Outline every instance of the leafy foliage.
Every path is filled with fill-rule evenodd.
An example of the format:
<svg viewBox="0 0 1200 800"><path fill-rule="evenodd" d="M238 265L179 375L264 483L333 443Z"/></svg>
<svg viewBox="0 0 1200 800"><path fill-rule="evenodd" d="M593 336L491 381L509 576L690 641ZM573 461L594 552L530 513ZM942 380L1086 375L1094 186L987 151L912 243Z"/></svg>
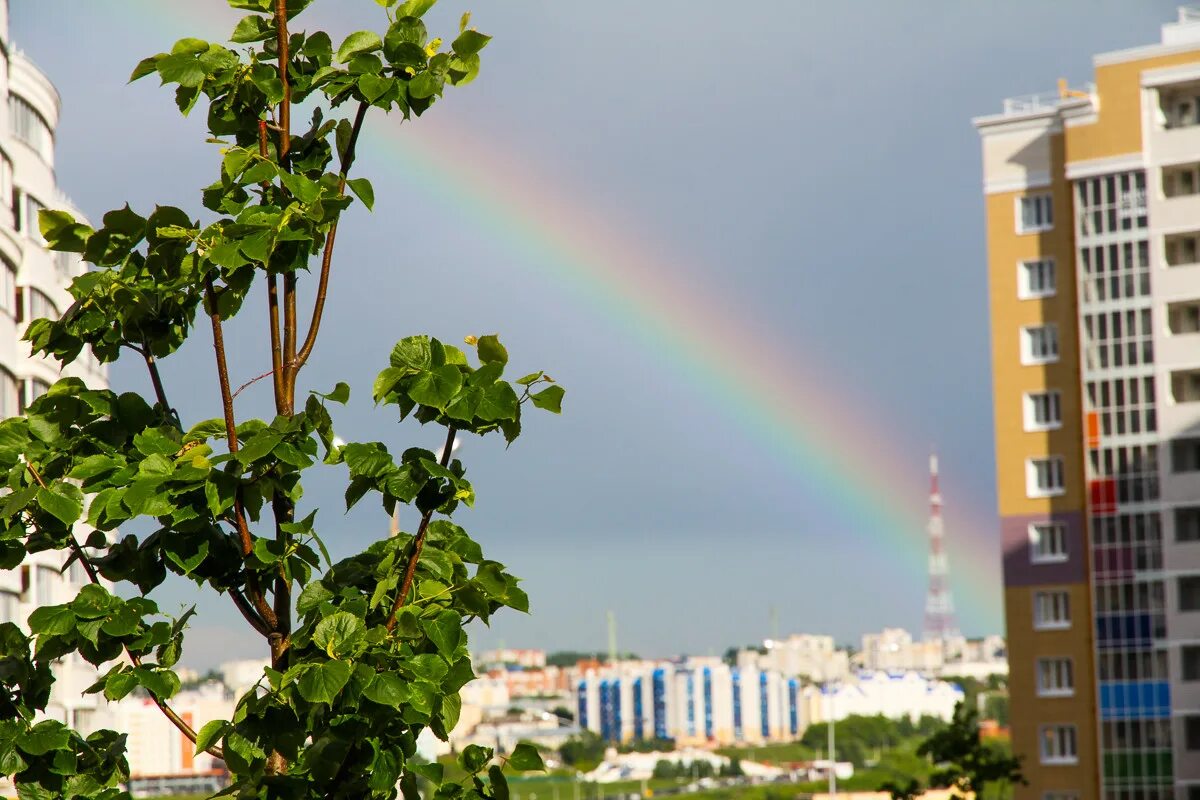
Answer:
<svg viewBox="0 0 1200 800"><path fill-rule="evenodd" d="M188 38L136 65L131 80L156 75L185 115L203 107L210 137L221 146L217 179L201 191L203 211L161 206L143 214L124 205L92 228L59 211L42 212L40 227L51 249L81 253L94 267L69 287L75 302L59 320L35 319L25 333L35 352L70 364L87 348L103 363L130 356L145 362L155 397L90 388L77 378L60 380L21 417L0 421L0 567L12 568L31 553L55 549L83 565L92 581L69 603L36 609L26 631L0 624L0 772L13 777L23 798L118 798L128 773L123 736L107 730L85 737L55 721L42 720L53 682L51 663L73 652L102 670L90 690L114 700L140 689L202 750L223 758L234 778L228 795L243 798L415 798L418 778L430 783L438 800L507 798L505 770L543 770L537 750L519 745L501 766L489 748L469 747L460 760L468 779L444 782L441 767L416 760L416 739L426 728L445 740L460 717L459 689L472 678L464 623L529 603L515 579L449 517L476 498L462 462L449 456L456 435L500 433L510 443L518 437L526 404L558 413L564 391L542 372L506 381L509 354L496 335L466 337L466 350L423 335L404 337L381 362L372 397L393 418L446 429L442 453L412 447L393 454L383 442L341 442L333 436L336 407L350 398L346 383L297 401L297 376L314 349L329 286L338 220L357 198L369 211L376 195L367 177L347 177L370 108L419 118L451 87L474 80L489 37L469 27L468 15L447 50L421 19L435 0L376 0L386 17L386 30L354 32L336 46L325 32L288 30L313 0L227 0L246 12L230 36L234 47ZM239 699L234 716L193 730L169 709L190 612L175 620L162 614L150 596L171 573L230 598L272 655L258 686ZM388 514L410 507L419 525L331 565L313 510L299 519L304 473L320 461L347 468L346 507L372 496ZM256 282L267 286L274 419L236 419L223 332ZM171 406L157 366L193 335L198 316L212 327L220 416L186 426ZM296 287L311 269L316 289L307 335L301 336ZM155 530L142 539L116 531L133 520L149 520ZM291 130L291 110L302 101L312 112L306 128Z"/></svg>
<svg viewBox="0 0 1200 800"><path fill-rule="evenodd" d="M919 754L930 758L936 765L930 782L933 786L950 787L966 796L986 797L990 788L1008 786L1025 782L1020 770L1020 760L981 739L978 712L972 707L960 701L956 706L950 725L936 732L925 741L918 750Z"/></svg>

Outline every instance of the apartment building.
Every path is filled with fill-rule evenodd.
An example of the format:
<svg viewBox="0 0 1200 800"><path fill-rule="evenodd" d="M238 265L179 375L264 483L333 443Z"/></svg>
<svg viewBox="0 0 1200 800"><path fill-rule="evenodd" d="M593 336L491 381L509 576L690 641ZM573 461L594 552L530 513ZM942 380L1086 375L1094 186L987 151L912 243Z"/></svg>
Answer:
<svg viewBox="0 0 1200 800"><path fill-rule="evenodd" d="M982 140L991 320L998 497L1002 534L1013 740L1030 785L1016 789L1018 799L1200 800L1200 8L1182 8L1154 44L1094 56L1094 85L1005 101L1002 112L973 120Z"/></svg>
<svg viewBox="0 0 1200 800"><path fill-rule="evenodd" d="M60 97L51 82L8 38L8 2L0 2L0 209L0 418L21 414L25 406L65 374L82 378L91 386L107 386L106 370L89 356L61 372L53 359L32 358L29 346L20 339L30 319L57 316L73 302L66 289L73 277L85 269L77 255L45 251L36 213L43 208L66 209L82 219L82 215L57 188L54 165L56 128L60 110ZM29 614L37 605L69 602L87 578L78 564L63 572L65 554L51 551L33 555L14 570L0 570L0 621L24 625ZM66 656L56 671L57 682L47 713L65 723L85 726L96 707L96 696L81 694L95 679L95 670L76 656Z"/></svg>

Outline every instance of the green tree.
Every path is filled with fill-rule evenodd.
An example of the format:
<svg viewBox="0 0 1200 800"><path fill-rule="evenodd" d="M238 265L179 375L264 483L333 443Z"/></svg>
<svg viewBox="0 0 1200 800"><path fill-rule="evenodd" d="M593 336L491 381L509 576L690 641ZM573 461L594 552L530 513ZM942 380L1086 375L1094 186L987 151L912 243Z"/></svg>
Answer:
<svg viewBox="0 0 1200 800"><path fill-rule="evenodd" d="M978 711L961 701L956 706L950 725L935 733L918 747L918 754L928 756L936 765L930 782L935 786L950 787L965 794L973 792L982 799L991 788L1002 791L1014 784L1025 782L1020 770L1020 760L998 748L982 741L979 730Z"/></svg>
<svg viewBox="0 0 1200 800"><path fill-rule="evenodd" d="M899 779L895 781L887 781L880 785L879 790L881 791L888 792L892 800L915 800L924 792L918 780L911 778L906 779Z"/></svg>
<svg viewBox="0 0 1200 800"><path fill-rule="evenodd" d="M355 199L369 211L375 198L369 179L352 174L361 132L380 111L418 118L450 87L473 80L489 37L473 29L466 14L448 46L430 35L422 18L436 0L378 0L383 31L355 31L338 44L298 19L313 0L227 0L243 12L227 46L189 37L136 65L131 79L158 76L185 115L200 107L220 156L216 180L201 191L202 210L160 206L143 215L127 205L106 214L96 229L55 210L41 213L40 228L51 249L80 253L94 268L72 282L73 304L59 320L34 320L25 334L35 352L70 364L86 349L103 363L127 357L145 365L153 397L95 389L76 379L60 380L21 417L0 421L0 467L5 497L0 510L0 568L13 568L32 552L55 550L82 566L91 582L69 603L38 608L30 617L28 634L9 622L0 626L0 772L14 778L22 798L125 798L119 784L129 776L123 735L105 730L86 736L39 714L48 704L54 661L74 652L103 671L91 690L113 700L143 690L196 747L224 760L233 775L230 795L241 798L393 798L399 789L415 800L417 777L429 780L440 799L508 797L504 773L489 749L468 746L458 759L472 781L443 783L441 766L413 761L417 736L426 728L444 739L460 717L459 688L472 678L464 622L487 619L504 607L528 610L519 582L448 518L458 507L474 503L474 491L450 446L459 434L518 436L526 403L558 413L564 392L541 371L507 382L508 352L495 335L467 336L467 351L423 335L404 337L381 362L371 393L387 419L441 428L441 452L411 446L394 455L382 442L339 442L333 418L351 390L344 382L323 393L301 391L300 373L314 352L332 279L338 221ZM170 708L190 611L172 620L151 599L170 572L227 597L262 640L271 662L255 690L240 698L234 716L194 730ZM315 513L301 504L305 472L321 461L348 470L347 508L371 495L387 513L407 508L416 527L331 564ZM220 402L213 419L185 422L175 410L158 366L193 335L198 314L212 333L212 383L195 374L187 390L208 385ZM269 377L276 414L268 420L238 418L227 339L250 339L263 330L270 365L236 364L236 373ZM263 319L233 327L253 286L264 289ZM542 768L536 749L518 745L503 763L513 770ZM115 533L134 519L151 523L145 538ZM395 254L419 230L397 231ZM307 280L311 306L301 307L300 286ZM292 119L301 103L308 122ZM449 297L457 287L429 287Z"/></svg>

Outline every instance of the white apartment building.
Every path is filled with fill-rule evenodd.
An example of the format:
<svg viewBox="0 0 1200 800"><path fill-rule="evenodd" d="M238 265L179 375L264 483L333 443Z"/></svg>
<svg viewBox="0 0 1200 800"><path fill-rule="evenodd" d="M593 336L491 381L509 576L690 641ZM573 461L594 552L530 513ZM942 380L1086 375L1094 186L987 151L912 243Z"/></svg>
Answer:
<svg viewBox="0 0 1200 800"><path fill-rule="evenodd" d="M629 661L586 671L576 683L576 720L580 727L594 731L607 740L673 739L680 745L708 743L724 744L790 740L800 735L808 721L803 716L800 681L775 672L750 668L732 667L715 658L692 658L679 661Z"/></svg>
<svg viewBox="0 0 1200 800"><path fill-rule="evenodd" d="M82 213L58 190L54 168L55 135L60 109L60 97L49 79L11 42L8 33L8 1L0 0L0 143L0 418L20 414L26 405L62 376L77 376L96 388L107 386L106 370L89 355L62 371L52 359L32 358L29 345L20 339L30 319L56 316L66 310L72 301L66 289L72 278L86 269L77 255L46 252L38 227L37 211L42 208L64 209L82 219ZM32 610L42 604L64 603L72 599L87 577L77 565L63 573L64 552L43 552L30 557L18 568L0 572L0 622L14 622L23 626ZM55 671L57 681L47 714L69 724L84 724L96 707L96 695L82 695L82 690L94 682L96 671L76 656L67 656Z"/></svg>

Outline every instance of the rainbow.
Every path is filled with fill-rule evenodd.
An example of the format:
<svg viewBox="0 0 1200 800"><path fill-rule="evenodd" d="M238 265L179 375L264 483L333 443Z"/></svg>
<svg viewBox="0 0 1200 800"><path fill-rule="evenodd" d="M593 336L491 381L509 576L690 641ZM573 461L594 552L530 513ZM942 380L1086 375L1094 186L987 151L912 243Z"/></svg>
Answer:
<svg viewBox="0 0 1200 800"><path fill-rule="evenodd" d="M854 526L880 543L882 557L891 559L920 593L926 571L925 498L913 476L923 474L924 459L889 427L876 422L882 415L836 387L835 373L807 351L799 363L788 334L757 334L753 324L731 315L715 294L695 285L695 274L652 254L657 250L597 221L606 216L585 207L587 191L571 191L539 176L529 157L467 134L468 126L455 126L450 102L404 129L404 146L399 145L399 118L375 116L363 131L367 145L384 157L385 169L463 214L520 257L517 261L617 328L632 333L674 373L695 385L712 409L825 502L849 526ZM993 510L956 509L951 497L950 531L954 592L961 624L969 632L998 631L1001 618L998 523ZM154 14L156 33L177 37L199 34L215 39L228 35L230 17L222 3L212 0L206 5L127 0L145 21Z"/></svg>

